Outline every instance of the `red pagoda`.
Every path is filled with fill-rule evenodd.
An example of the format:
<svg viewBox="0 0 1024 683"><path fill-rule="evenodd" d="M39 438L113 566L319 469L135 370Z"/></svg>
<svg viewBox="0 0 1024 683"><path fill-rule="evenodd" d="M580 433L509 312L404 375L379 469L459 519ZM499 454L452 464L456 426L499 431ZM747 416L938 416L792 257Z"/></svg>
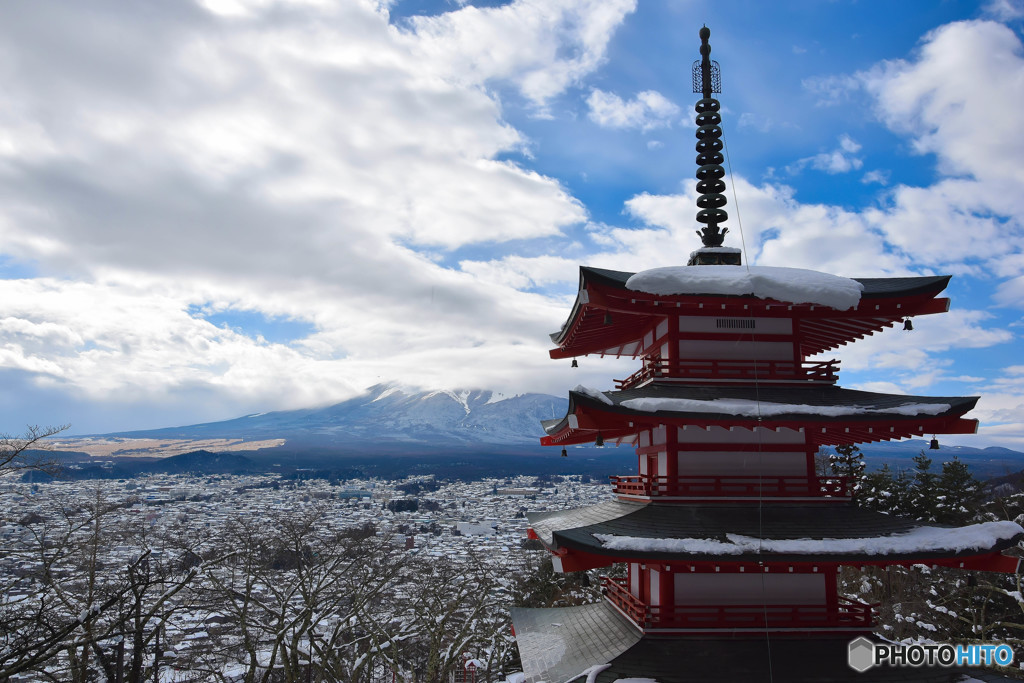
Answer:
<svg viewBox="0 0 1024 683"><path fill-rule="evenodd" d="M638 358L642 366L610 391L575 388L565 417L545 422L543 444L557 447L610 442L635 445L639 467L634 475L613 477L615 500L581 509L529 514L530 533L552 553L556 571L569 572L624 564L626 578L604 578L605 601L581 607L513 610L513 620L527 681L608 683L633 678L674 681L960 680L963 670L874 669L868 677L847 667L848 642L873 630L873 607L837 594L838 568L923 564L987 571L1016 571L1017 559L1000 554L1024 536L1024 529L1009 521L953 528L925 524L858 508L851 502L851 481L816 474L815 455L821 447L930 435L975 433L978 421L964 417L978 397L924 397L847 390L837 386L838 362L807 359L918 316L948 311L949 299L939 297L950 277L848 278L806 270L742 265L740 250L722 246L728 229L722 149L718 65L710 59L709 29L700 30L702 59L693 66L694 91L704 95L697 103L698 219L703 247L692 253L688 265L633 273L581 267L578 296L566 323L552 336L554 360L590 355Z"/></svg>

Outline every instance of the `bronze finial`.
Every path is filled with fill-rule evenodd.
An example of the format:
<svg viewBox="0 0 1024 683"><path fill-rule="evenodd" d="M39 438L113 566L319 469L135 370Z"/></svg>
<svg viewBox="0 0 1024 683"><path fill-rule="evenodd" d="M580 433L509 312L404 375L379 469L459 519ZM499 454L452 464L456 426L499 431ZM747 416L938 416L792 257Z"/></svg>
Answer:
<svg viewBox="0 0 1024 683"><path fill-rule="evenodd" d="M703 59L694 62L692 70L694 92L703 94L703 98L696 103L697 142L696 146L698 167L697 174L698 208L697 221L706 226L696 232L701 237L704 247L720 247L729 228L719 228L719 224L727 220L729 214L722 208L726 204L723 160L722 152L720 104L711 94L721 92L719 64L710 59L711 48L709 44L710 31L705 25L699 32L701 40L700 52Z"/></svg>

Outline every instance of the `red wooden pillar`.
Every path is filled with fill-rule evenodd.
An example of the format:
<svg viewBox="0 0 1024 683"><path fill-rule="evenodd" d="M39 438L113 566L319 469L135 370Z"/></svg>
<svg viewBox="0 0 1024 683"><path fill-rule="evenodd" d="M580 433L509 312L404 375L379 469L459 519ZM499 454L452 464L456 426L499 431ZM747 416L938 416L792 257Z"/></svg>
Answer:
<svg viewBox="0 0 1024 683"><path fill-rule="evenodd" d="M838 588L838 565L830 565L825 567L821 567L820 570L824 575L826 590L826 611L828 615L828 622L838 625L839 619Z"/></svg>
<svg viewBox="0 0 1024 683"><path fill-rule="evenodd" d="M666 432L666 442L664 451L666 454L666 469L665 474L670 492L677 493L676 489L679 475L679 446L678 431L676 427L672 425L663 425Z"/></svg>

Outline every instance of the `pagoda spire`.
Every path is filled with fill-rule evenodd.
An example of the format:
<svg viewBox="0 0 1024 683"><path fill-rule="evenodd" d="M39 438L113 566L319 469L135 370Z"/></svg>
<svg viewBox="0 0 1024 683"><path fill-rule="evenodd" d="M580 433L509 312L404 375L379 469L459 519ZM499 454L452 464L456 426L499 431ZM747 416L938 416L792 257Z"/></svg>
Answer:
<svg viewBox="0 0 1024 683"><path fill-rule="evenodd" d="M697 176L698 206L697 221L705 226L696 232L701 238L705 248L721 247L728 228L718 226L729 218L724 208L726 202L722 148L723 149L720 109L720 102L711 95L721 92L719 63L710 59L711 48L709 44L710 30L705 26L698 32L701 39L700 51L702 58L692 64L693 90L704 97L695 104L697 129L696 160L698 165Z"/></svg>

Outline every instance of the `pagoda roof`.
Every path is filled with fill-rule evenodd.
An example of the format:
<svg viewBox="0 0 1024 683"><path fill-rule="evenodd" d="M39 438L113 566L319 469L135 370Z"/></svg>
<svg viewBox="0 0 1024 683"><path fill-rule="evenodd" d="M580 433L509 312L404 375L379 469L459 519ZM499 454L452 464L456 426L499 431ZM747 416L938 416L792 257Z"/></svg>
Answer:
<svg viewBox="0 0 1024 683"><path fill-rule="evenodd" d="M724 683L746 683L771 679L793 683L856 683L868 680L881 683L959 683L968 674L976 680L991 683L1014 680L977 667L875 667L862 674L847 666L850 637L787 638L783 636L673 637L642 635L605 600L595 604L558 608L512 608L511 613L527 683L584 681L592 673L596 683L613 683L620 680L652 680L661 683L690 683L697 681Z"/></svg>
<svg viewBox="0 0 1024 683"><path fill-rule="evenodd" d="M980 397L935 397L877 393L845 389L832 385L809 384L796 386L696 385L661 381L626 390L602 392L580 386L569 392L568 410L563 418L541 421L547 436L541 438L542 445L563 445L593 442L600 431L604 439L629 439L641 429L652 424L674 424L678 426L704 426L789 428L809 431L817 444L857 443L896 439L927 434L975 433L978 421L960 417L975 406Z"/></svg>
<svg viewBox="0 0 1024 683"><path fill-rule="evenodd" d="M569 317L559 331L550 335L557 348L550 351L551 358L564 358L589 354L636 355L634 343L671 311L677 314L729 317L799 317L801 321L799 341L802 354L808 356L835 348L878 331L910 316L948 311L949 300L934 298L946 288L951 276L933 276L886 278L855 278L849 281L861 285L859 302L845 311L825 305L810 303L796 303L744 294L698 293L676 294L655 294L628 288L626 283L635 273L581 266L578 294ZM719 266L741 272L744 266ZM606 324L605 313L613 315L613 324ZM689 266L686 268L707 269L714 266Z"/></svg>
<svg viewBox="0 0 1024 683"><path fill-rule="evenodd" d="M963 527L929 525L848 505L729 503L716 505L637 503L616 500L570 510L526 514L534 533L551 551L574 551L621 560L649 560L707 562L741 562L750 561L843 563L847 564L914 561L990 555L1015 545L1024 535L1024 529L1012 522L991 522Z"/></svg>
<svg viewBox="0 0 1024 683"><path fill-rule="evenodd" d="M551 683L571 680L590 667L611 662L642 640L641 635L634 625L603 600L597 603L564 608L511 608L511 616L527 682L547 681Z"/></svg>

